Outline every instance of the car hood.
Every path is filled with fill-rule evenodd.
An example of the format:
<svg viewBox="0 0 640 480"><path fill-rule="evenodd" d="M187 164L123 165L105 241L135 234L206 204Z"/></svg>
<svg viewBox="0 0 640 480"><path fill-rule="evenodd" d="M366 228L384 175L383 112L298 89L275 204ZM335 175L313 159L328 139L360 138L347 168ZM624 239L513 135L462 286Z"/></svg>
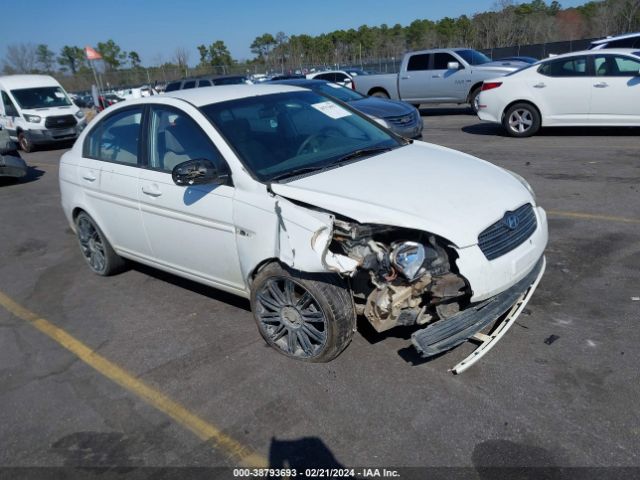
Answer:
<svg viewBox="0 0 640 480"><path fill-rule="evenodd" d="M415 107L403 102L372 97L366 98L349 102L352 107L367 115L373 116L379 118L392 117L406 115L410 114L415 111Z"/></svg>
<svg viewBox="0 0 640 480"><path fill-rule="evenodd" d="M37 108L22 108L21 111L24 114L37 115L43 117L53 116L60 115L75 114L80 108L75 105L71 105L69 106L43 107Z"/></svg>
<svg viewBox="0 0 640 480"><path fill-rule="evenodd" d="M344 166L285 183L274 183L271 187L276 194L330 211L363 223L383 224L426 231L442 236L460 248L476 244L479 233L503 216L505 212L534 201L527 189L506 170L461 152L422 142L415 143Z"/></svg>

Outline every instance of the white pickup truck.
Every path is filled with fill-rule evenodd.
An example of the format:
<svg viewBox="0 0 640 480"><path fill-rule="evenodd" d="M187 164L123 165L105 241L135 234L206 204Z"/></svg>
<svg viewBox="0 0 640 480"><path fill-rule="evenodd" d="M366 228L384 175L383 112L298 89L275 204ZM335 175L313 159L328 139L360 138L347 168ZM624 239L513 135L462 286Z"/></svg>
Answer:
<svg viewBox="0 0 640 480"><path fill-rule="evenodd" d="M469 103L477 113L476 100L484 80L504 75L528 65L520 62L508 62L492 61L482 53L469 49L433 49L406 53L402 61L399 73L359 76L355 80L355 89L365 95L402 100L417 106L427 103Z"/></svg>

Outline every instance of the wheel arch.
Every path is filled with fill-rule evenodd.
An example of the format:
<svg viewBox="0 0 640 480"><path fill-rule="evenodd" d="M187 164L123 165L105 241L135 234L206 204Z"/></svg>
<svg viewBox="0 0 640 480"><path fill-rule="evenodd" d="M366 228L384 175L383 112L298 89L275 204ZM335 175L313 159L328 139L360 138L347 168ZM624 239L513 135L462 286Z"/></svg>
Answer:
<svg viewBox="0 0 640 480"><path fill-rule="evenodd" d="M467 101L468 103L471 99L471 96L476 89L481 87L483 83L483 81L478 81L480 82L476 82L469 90L467 96Z"/></svg>
<svg viewBox="0 0 640 480"><path fill-rule="evenodd" d="M369 96L371 96L376 93L383 93L388 96L387 97L391 98L388 91L385 88L381 87L374 87L370 89L367 94Z"/></svg>

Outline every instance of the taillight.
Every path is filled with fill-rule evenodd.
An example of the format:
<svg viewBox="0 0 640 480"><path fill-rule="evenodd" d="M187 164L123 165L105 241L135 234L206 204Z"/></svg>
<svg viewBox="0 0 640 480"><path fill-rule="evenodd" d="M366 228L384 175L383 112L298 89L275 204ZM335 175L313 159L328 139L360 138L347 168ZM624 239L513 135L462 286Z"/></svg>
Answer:
<svg viewBox="0 0 640 480"><path fill-rule="evenodd" d="M483 91L490 90L496 88L497 88L502 85L502 82L484 82L481 89Z"/></svg>
<svg viewBox="0 0 640 480"><path fill-rule="evenodd" d="M356 90L355 82L352 78L351 82L351 86L352 90Z"/></svg>

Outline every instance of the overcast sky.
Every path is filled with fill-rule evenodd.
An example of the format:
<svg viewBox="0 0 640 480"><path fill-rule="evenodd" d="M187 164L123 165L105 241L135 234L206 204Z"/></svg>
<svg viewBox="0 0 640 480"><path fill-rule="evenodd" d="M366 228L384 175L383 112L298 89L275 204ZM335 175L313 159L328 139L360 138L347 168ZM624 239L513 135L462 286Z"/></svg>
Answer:
<svg viewBox="0 0 640 480"><path fill-rule="evenodd" d="M171 60L177 47L186 47L190 53L190 65L198 62L197 45L222 39L229 48L233 57L237 59L251 58L250 45L255 37L263 33L283 31L288 35L304 33L314 35L339 29L356 28L364 23L372 26L384 23L390 26L399 23L404 26L419 18L435 20L447 16L472 15L492 8L495 0L403 0L399 2L376 0L361 1L351 0L292 1L288 0L226 0L222 1L208 0L116 0L95 2L84 0L30 0L26 2L3 2L0 41L0 59L4 56L7 44L24 42L36 44L44 43L57 53L63 45L95 46L97 42L111 38L126 51L137 50L145 66ZM584 0L566 0L561 2L564 7L580 5Z"/></svg>

